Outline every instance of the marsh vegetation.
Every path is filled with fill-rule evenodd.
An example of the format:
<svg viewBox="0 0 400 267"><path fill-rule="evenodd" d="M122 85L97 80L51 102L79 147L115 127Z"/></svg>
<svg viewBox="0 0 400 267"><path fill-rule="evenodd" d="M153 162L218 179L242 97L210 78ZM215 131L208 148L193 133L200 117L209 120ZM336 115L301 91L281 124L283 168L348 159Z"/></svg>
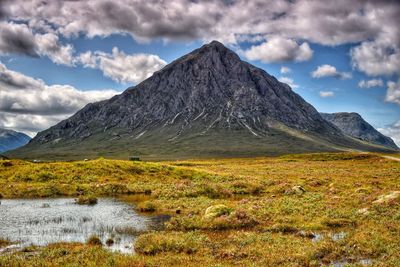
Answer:
<svg viewBox="0 0 400 267"><path fill-rule="evenodd" d="M0 265L22 265L37 266L74 264L99 266L116 265L121 266L144 265L152 266L193 265L291 266L352 265L400 266L400 197L396 192L400 190L400 163L372 154L336 153L327 154L291 155L273 158L199 160L152 163L100 159L84 162L31 163L22 161L13 161L11 167L0 167L0 192L6 200L24 195L35 197L92 195L97 197L106 196L118 196L127 203L139 201L137 211L166 214L170 216L163 229L137 233L138 238L134 244L137 254L125 255L112 252L103 247L86 245L86 239L78 243L60 243L35 248L37 254L27 257L27 253L21 252L0 256ZM98 205L81 207L94 208L100 205L100 200Z"/></svg>

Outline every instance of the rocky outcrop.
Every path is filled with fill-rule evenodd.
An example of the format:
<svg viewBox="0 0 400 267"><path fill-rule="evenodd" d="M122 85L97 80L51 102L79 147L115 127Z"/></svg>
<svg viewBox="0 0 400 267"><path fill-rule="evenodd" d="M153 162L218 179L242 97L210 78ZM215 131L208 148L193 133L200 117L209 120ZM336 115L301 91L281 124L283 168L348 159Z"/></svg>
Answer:
<svg viewBox="0 0 400 267"><path fill-rule="evenodd" d="M358 139L387 147L393 149L398 149L397 145L394 142L391 138L384 135L378 131L361 117L358 113L351 113L342 112L330 114L326 113L321 113L322 117L336 126L346 134Z"/></svg>

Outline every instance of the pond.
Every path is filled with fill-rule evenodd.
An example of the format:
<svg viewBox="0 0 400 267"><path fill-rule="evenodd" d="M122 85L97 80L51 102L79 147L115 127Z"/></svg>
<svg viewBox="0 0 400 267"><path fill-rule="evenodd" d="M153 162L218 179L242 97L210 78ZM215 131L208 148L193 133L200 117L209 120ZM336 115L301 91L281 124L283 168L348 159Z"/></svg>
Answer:
<svg viewBox="0 0 400 267"><path fill-rule="evenodd" d="M60 242L86 242L90 236L96 235L102 240L103 245L110 237L115 243L104 246L111 250L126 253L133 253L134 234L147 229L160 221L160 217L146 217L137 213L132 206L118 200L110 198L100 198L97 204L92 206L84 205L77 205L73 198L59 198L57 199L5 199L1 200L0 209L0 238L8 239L16 244L7 248L0 249L0 252L32 245L44 246L51 243Z"/></svg>

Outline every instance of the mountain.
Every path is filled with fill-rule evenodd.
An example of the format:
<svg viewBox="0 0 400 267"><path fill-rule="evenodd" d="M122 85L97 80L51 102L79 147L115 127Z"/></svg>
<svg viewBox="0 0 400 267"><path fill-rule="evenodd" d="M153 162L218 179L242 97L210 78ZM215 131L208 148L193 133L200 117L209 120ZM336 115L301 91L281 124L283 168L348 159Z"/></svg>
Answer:
<svg viewBox="0 0 400 267"><path fill-rule="evenodd" d="M2 129L0 127L0 153L20 147L28 143L31 139L30 137L23 133L18 132L10 130Z"/></svg>
<svg viewBox="0 0 400 267"><path fill-rule="evenodd" d="M217 41L213 41L174 61L139 84L108 100L89 104L71 117L40 133L26 146L10 153L10 156L26 158L73 159L103 156L117 158L126 158L133 155L148 159L166 159L212 157L255 156L322 151L335 151L352 149L386 151L383 147L374 145L346 136L335 126L322 118L315 108L305 101L286 84L280 82L263 70L241 60L238 55Z"/></svg>
<svg viewBox="0 0 400 267"><path fill-rule="evenodd" d="M361 117L358 113L353 113L341 112L331 114L325 113L321 113L322 117L336 126L346 134L359 139L369 142L387 147L391 149L399 149L392 139L384 135L378 131Z"/></svg>

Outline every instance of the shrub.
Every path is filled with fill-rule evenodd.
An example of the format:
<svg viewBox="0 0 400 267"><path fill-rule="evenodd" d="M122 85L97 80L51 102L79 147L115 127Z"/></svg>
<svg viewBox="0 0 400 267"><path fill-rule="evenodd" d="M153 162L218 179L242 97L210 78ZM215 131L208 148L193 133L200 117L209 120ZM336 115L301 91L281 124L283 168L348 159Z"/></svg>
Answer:
<svg viewBox="0 0 400 267"><path fill-rule="evenodd" d="M211 185L205 184L207 185L202 185L202 186L196 195L204 195L212 199L226 198L231 196L232 194L229 190L219 185Z"/></svg>
<svg viewBox="0 0 400 267"><path fill-rule="evenodd" d="M331 228L335 228L347 226L354 226L355 224L355 222L351 220L347 219L335 219L325 218L322 222L322 224L326 226Z"/></svg>
<svg viewBox="0 0 400 267"><path fill-rule="evenodd" d="M158 232L156 233L152 233L141 235L137 240L135 244L135 251L140 254L153 255L167 252L184 253L191 254L196 252L199 248L201 244L205 241L205 237L196 232L192 232L186 233L178 232L166 233Z"/></svg>
<svg viewBox="0 0 400 267"><path fill-rule="evenodd" d="M89 245L98 246L102 246L102 243L99 237L95 235L92 235L88 238L87 243Z"/></svg>
<svg viewBox="0 0 400 267"><path fill-rule="evenodd" d="M76 200L75 198L75 203L79 205L93 205L97 204L98 200L96 197L92 196L87 196L81 195L83 196L79 196Z"/></svg>
<svg viewBox="0 0 400 267"><path fill-rule="evenodd" d="M217 230L238 229L252 227L259 223L258 222L244 211L242 210L237 210L239 211L234 211L230 214L229 215L225 215L214 218L215 219L205 221L203 226L201 227L205 228Z"/></svg>
<svg viewBox="0 0 400 267"><path fill-rule="evenodd" d="M0 238L0 248L3 247L10 245L11 243L8 239L4 239Z"/></svg>
<svg viewBox="0 0 400 267"><path fill-rule="evenodd" d="M6 161L2 163L3 167L9 167L13 166L13 163L9 161Z"/></svg>
<svg viewBox="0 0 400 267"><path fill-rule="evenodd" d="M236 182L232 184L233 192L235 194L251 194L256 195L261 193L263 188L260 184L258 184L242 181L236 181Z"/></svg>
<svg viewBox="0 0 400 267"><path fill-rule="evenodd" d="M106 241L106 245L108 246L112 246L114 244L114 240L112 238L108 238Z"/></svg>
<svg viewBox="0 0 400 267"><path fill-rule="evenodd" d="M138 209L142 212L152 212L156 211L156 206L153 202L149 201L145 201L145 202L140 203Z"/></svg>
<svg viewBox="0 0 400 267"><path fill-rule="evenodd" d="M49 172L40 172L37 176L37 181L41 182L45 182L59 178L57 176Z"/></svg>
<svg viewBox="0 0 400 267"><path fill-rule="evenodd" d="M131 193L131 192L126 185L117 183L111 183L104 186L103 186L102 190L103 194L112 195L127 194Z"/></svg>

